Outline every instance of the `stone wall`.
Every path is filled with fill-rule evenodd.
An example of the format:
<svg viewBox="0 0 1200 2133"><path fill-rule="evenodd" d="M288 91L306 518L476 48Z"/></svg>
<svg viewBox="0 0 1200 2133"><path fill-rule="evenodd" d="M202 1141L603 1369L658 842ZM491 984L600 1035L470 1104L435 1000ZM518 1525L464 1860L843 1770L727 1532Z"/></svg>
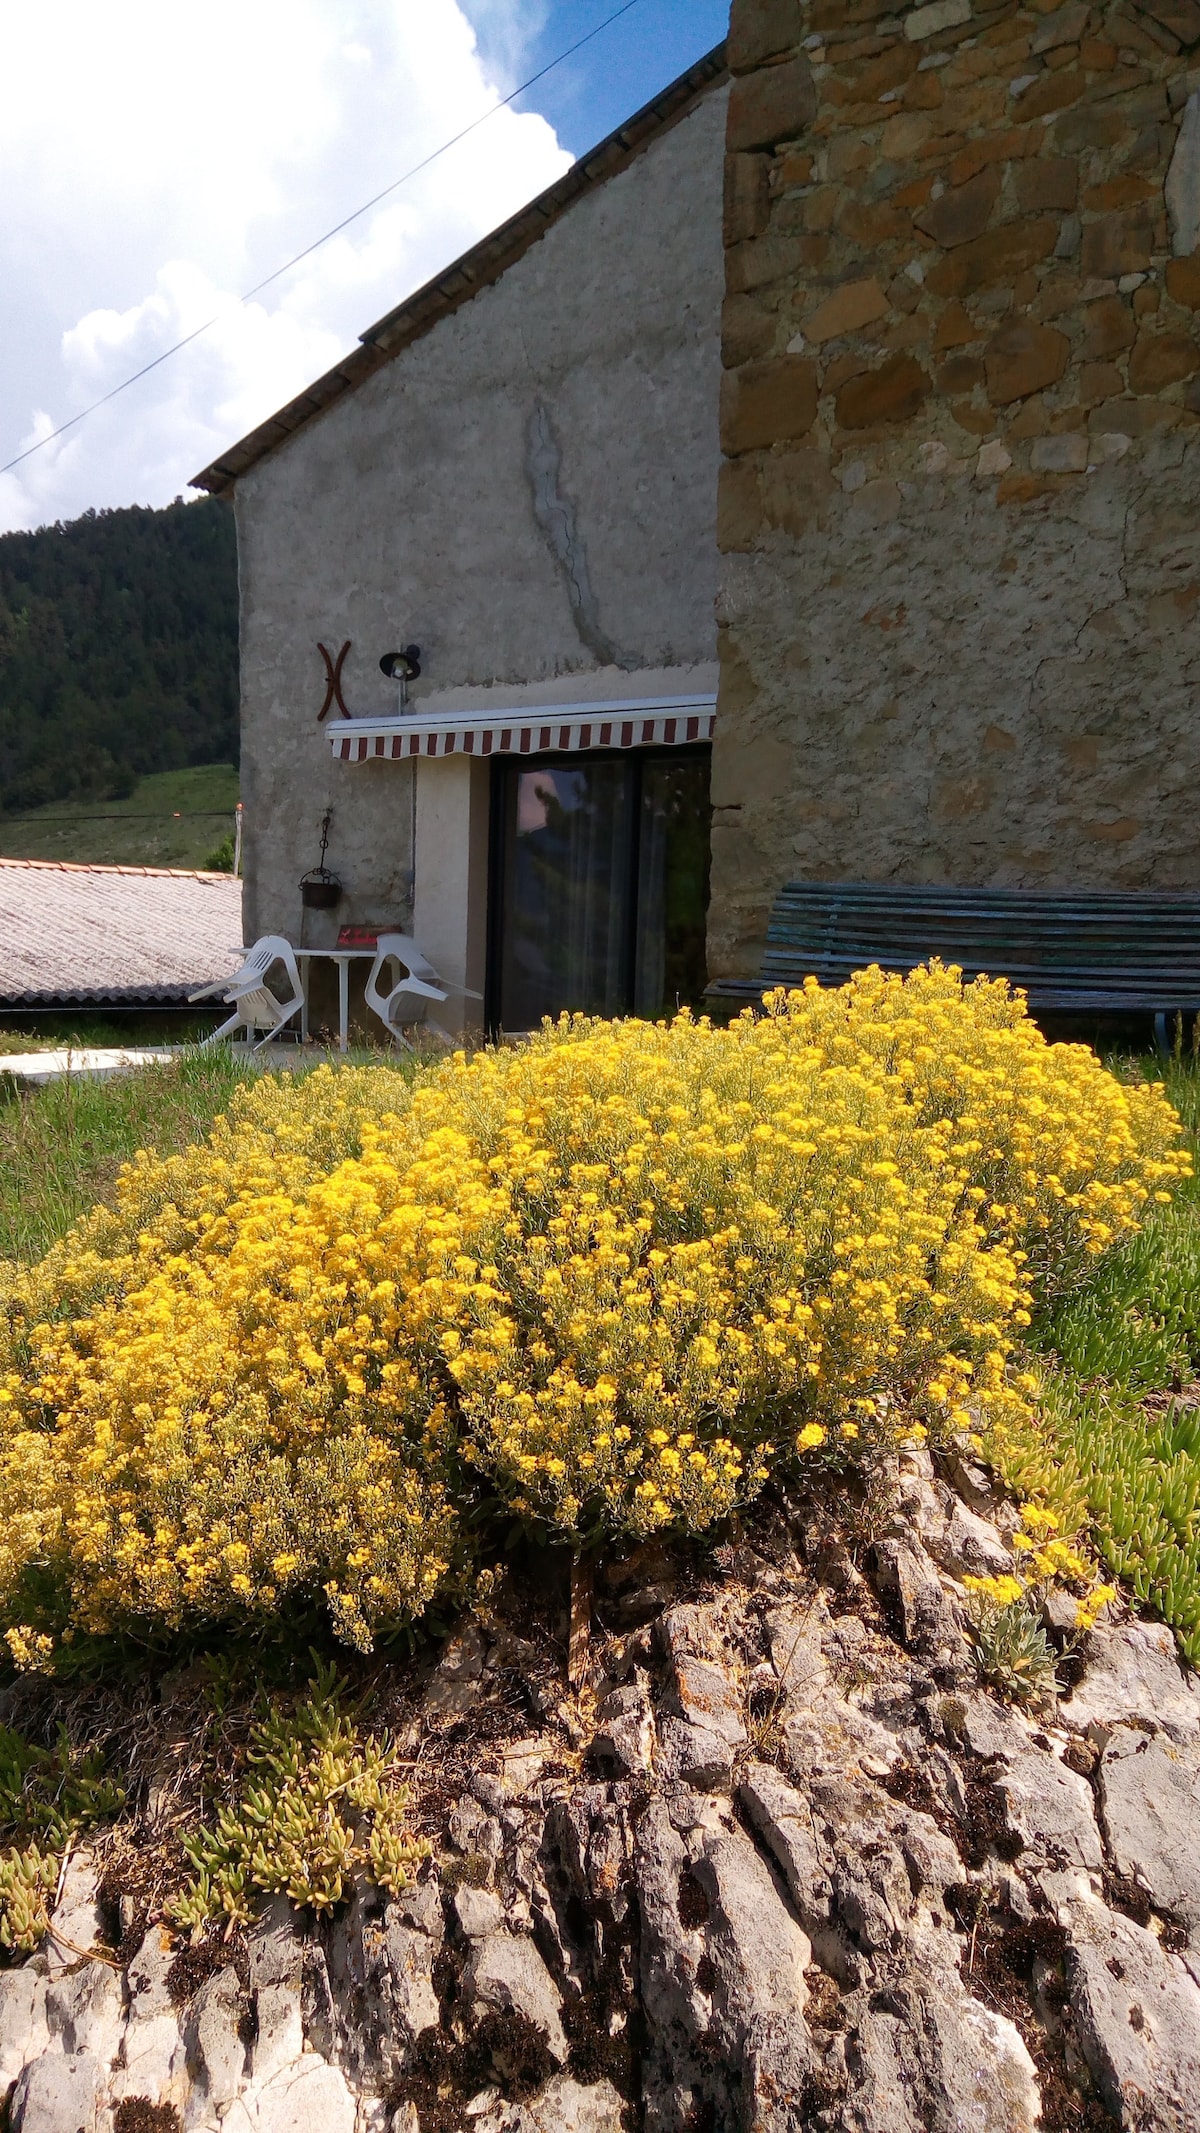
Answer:
<svg viewBox="0 0 1200 2133"><path fill-rule="evenodd" d="M715 974L755 970L770 900L787 878L1135 888L1192 885L1197 879L1194 794L1200 763L1194 692L1200 661L1197 507L1200 502L1200 7L1192 0L1103 5L977 0L734 0L726 187L720 707L714 765L714 885L709 964Z"/></svg>

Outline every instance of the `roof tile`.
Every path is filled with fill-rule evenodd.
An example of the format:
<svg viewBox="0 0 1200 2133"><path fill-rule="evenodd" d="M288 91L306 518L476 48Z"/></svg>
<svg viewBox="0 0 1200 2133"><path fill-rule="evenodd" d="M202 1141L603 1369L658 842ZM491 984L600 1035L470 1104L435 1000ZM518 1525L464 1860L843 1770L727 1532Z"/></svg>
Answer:
<svg viewBox="0 0 1200 2133"><path fill-rule="evenodd" d="M241 882L228 875L156 868L0 858L0 1008L186 1002L187 994L236 970L242 961Z"/></svg>

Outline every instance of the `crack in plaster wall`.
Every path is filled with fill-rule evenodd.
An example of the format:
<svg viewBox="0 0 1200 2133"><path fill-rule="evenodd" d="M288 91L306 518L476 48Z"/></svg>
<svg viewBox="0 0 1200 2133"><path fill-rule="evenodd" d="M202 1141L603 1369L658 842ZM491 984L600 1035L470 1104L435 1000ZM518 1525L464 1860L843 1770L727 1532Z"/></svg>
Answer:
<svg viewBox="0 0 1200 2133"><path fill-rule="evenodd" d="M546 406L539 400L529 422L527 466L536 522L564 577L574 625L582 643L602 665L632 671L642 664L636 654L624 651L605 633L600 621L597 601L590 579L586 548L580 533L574 503L561 487L562 454Z"/></svg>

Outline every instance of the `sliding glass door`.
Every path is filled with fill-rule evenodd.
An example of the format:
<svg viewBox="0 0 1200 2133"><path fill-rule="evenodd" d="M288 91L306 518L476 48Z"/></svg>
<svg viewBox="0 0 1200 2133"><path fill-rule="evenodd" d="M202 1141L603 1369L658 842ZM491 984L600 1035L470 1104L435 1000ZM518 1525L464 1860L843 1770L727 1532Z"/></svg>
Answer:
<svg viewBox="0 0 1200 2133"><path fill-rule="evenodd" d="M567 1010L654 1018L700 1000L705 982L705 934L709 865L709 750L701 748L554 757L495 763L489 1011L492 1024L512 1033L537 1027L543 1017Z"/></svg>

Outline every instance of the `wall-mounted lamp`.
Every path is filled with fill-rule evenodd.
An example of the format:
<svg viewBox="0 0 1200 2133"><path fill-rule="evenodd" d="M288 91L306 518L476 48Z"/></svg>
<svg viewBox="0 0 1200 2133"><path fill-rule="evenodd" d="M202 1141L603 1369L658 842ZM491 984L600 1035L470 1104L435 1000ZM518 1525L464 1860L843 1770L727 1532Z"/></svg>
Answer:
<svg viewBox="0 0 1200 2133"><path fill-rule="evenodd" d="M416 644L409 644L401 650L395 650L385 653L379 662L381 673L398 683L401 713L408 709L408 684L421 676L420 649Z"/></svg>

